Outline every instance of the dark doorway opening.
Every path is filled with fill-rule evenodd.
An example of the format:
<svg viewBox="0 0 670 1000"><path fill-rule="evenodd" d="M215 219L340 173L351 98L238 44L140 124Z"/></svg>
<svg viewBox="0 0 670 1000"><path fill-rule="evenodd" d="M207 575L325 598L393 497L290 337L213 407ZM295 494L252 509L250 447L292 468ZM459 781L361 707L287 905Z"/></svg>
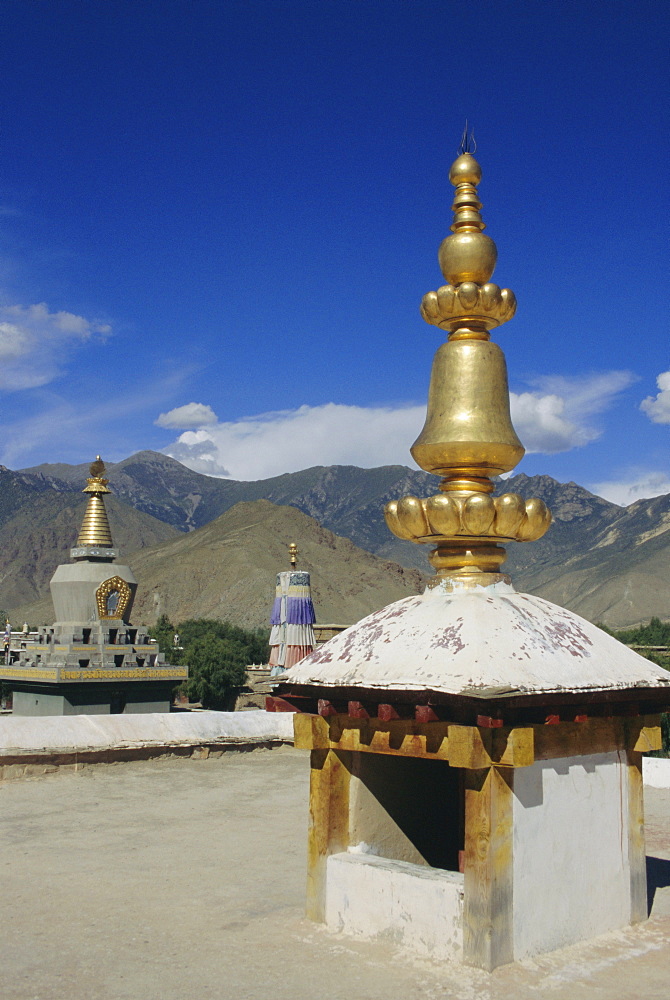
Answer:
<svg viewBox="0 0 670 1000"><path fill-rule="evenodd" d="M125 710L127 702L126 696L124 692L114 692L111 697L110 704L110 714L123 714Z"/></svg>
<svg viewBox="0 0 670 1000"><path fill-rule="evenodd" d="M353 771L382 810L363 807L360 816L360 838L375 847L374 836L380 836L381 856L394 856L392 846L390 854L385 853L397 839L392 835L385 837L389 823L410 842L428 866L453 871L459 871L459 854L464 848L464 831L465 801L462 769L451 767L444 761L366 753L357 753Z"/></svg>

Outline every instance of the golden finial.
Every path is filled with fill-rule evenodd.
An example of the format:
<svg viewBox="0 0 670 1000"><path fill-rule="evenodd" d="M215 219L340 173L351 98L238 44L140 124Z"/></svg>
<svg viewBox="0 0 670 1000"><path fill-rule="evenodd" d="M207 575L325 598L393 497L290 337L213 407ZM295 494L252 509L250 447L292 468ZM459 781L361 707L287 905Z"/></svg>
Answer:
<svg viewBox="0 0 670 1000"><path fill-rule="evenodd" d="M490 340L489 331L512 318L516 308L515 294L490 282L498 255L494 241L484 234L477 189L482 171L469 149L466 122L465 145L450 169L450 181L455 187L453 234L445 239L439 249L439 263L448 284L424 296L420 314L429 323L448 331L448 341L437 350L432 368L426 422L410 453L425 471L443 476L439 495L424 500L408 496L385 506L386 525L400 538L437 545L429 557L440 579L452 577L484 584L508 578L497 572L507 555L499 541L528 541L541 537L548 528L552 517L541 499L528 500L511 493L492 499L494 477L513 470L525 453L511 422L506 366L502 350Z"/></svg>
<svg viewBox="0 0 670 1000"><path fill-rule="evenodd" d="M102 460L100 455L97 455L95 461L90 465L89 470L90 476L94 478L100 478L106 472L105 464Z"/></svg>
<svg viewBox="0 0 670 1000"><path fill-rule="evenodd" d="M480 213L483 204L478 199L477 186L481 180L481 169L471 152L465 151L455 160L450 171L450 180L456 189L453 205L454 219L451 229L453 234L444 239L438 251L438 259L444 277L448 283L437 290L426 294L421 302L421 313L425 321L448 331L450 339L489 340L489 330L513 318L516 310L516 298L510 289L502 289L490 281L497 261L497 248L493 240L481 232L485 227Z"/></svg>
<svg viewBox="0 0 670 1000"><path fill-rule="evenodd" d="M297 563L298 549L296 543L289 543L289 547L290 564L292 569L295 569L297 567Z"/></svg>
<svg viewBox="0 0 670 1000"><path fill-rule="evenodd" d="M81 529L75 547L111 548L113 545L111 532L102 495L112 493L107 487L109 480L104 478L105 466L99 454L89 468L90 475L87 479L87 485L82 492L90 494Z"/></svg>
<svg viewBox="0 0 670 1000"><path fill-rule="evenodd" d="M87 485L82 492L91 493L107 494L111 492L107 487L109 480L103 477L106 470L105 464L98 454L95 461L90 464L89 471L90 475L87 479Z"/></svg>

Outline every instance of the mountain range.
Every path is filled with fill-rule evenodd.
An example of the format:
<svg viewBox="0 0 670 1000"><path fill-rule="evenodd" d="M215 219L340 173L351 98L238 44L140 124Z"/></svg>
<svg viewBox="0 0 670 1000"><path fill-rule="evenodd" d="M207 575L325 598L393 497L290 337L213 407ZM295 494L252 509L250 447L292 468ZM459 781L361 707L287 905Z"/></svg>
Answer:
<svg viewBox="0 0 670 1000"><path fill-rule="evenodd" d="M212 478L192 471L166 456L147 450L106 468L115 497L109 503L115 541L125 551L176 546L173 558L181 557L182 533L199 533L237 504L261 500L296 508L336 535L348 538L358 549L423 573L429 572L425 548L391 537L382 517L386 501L409 494L425 497L437 489L437 477L401 466L364 469L348 466L317 467L265 480L245 482ZM510 545L504 569L512 574L516 588L546 597L590 619L618 627L657 617L670 618L670 495L639 501L625 509L594 495L574 483L562 484L547 476L528 477L521 474L498 483L497 492L516 492L525 497L540 496L552 510L554 521L547 535L538 542ZM15 608L43 595L54 567L66 558L79 526L81 500L75 497L88 475L88 465L47 464L14 472L0 469L0 607ZM138 553L130 561L149 573L148 553ZM327 573L327 551L315 560L315 574ZM284 565L279 551L277 563L272 572Z"/></svg>
<svg viewBox="0 0 670 1000"><path fill-rule="evenodd" d="M320 623L349 624L397 599L420 592L426 580L417 569L407 569L358 548L348 539L337 536L294 507L274 505L266 500L239 503L203 527L189 533L175 533L163 543L131 553L127 560L140 583L133 612L134 620L152 623L164 613L175 623L193 617L209 617L229 620L243 627L266 627L274 596L276 571L288 568L288 543L297 538L299 545L299 566L311 573L313 598ZM40 602L18 609L18 617L46 622L52 614L50 598L44 596Z"/></svg>

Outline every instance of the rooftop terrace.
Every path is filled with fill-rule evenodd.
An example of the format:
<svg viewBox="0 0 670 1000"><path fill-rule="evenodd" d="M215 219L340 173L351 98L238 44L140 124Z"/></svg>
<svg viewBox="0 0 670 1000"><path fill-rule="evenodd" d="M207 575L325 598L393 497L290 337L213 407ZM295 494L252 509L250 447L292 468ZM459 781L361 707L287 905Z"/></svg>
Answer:
<svg viewBox="0 0 670 1000"><path fill-rule="evenodd" d="M64 771L0 784L1 889L0 910L3 938L0 992L4 1000L246 1000L489 1000L536 1000L538 996L561 1000L666 1000L670 965L670 790L646 789L647 841L653 897L652 917L647 923L488 974L460 966L436 965L401 954L388 942L360 942L332 934L303 918L308 781L307 754L284 747L266 751L232 752L202 760L167 758L151 761L90 766L80 772Z"/></svg>

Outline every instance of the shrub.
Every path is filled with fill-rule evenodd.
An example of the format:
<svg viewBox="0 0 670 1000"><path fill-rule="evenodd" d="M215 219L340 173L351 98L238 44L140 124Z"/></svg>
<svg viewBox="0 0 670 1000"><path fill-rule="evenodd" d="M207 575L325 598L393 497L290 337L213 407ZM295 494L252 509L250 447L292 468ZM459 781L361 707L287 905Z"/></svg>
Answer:
<svg viewBox="0 0 670 1000"><path fill-rule="evenodd" d="M234 696L246 681L246 665L248 661L244 645L229 639L222 639L210 634L190 642L184 650L184 658L189 668L189 678L187 684L187 692L191 701L200 701L203 707L218 710L230 710Z"/></svg>

